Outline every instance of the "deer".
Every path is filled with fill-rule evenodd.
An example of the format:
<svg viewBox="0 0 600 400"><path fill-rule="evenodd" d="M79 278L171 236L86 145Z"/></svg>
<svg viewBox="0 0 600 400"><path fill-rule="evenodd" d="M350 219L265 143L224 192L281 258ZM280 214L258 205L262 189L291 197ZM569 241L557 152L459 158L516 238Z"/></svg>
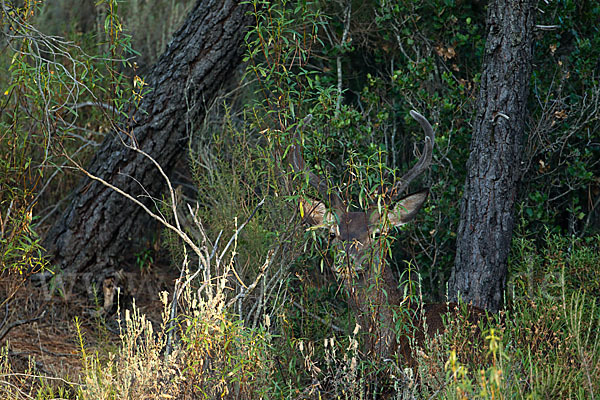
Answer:
<svg viewBox="0 0 600 400"><path fill-rule="evenodd" d="M333 273L346 291L350 308L356 315L358 324L367 334L362 352L386 360L392 359L396 355L403 358L410 365L414 365L411 349L410 338L418 342L424 338L423 317L430 334L443 329L443 315L458 308L456 303L430 304L424 305L421 313L414 313L417 319L410 324L418 330L398 339L395 328L399 305L406 303L405 289L399 285L386 259L389 244L386 239L393 229L408 223L414 219L427 200L429 192L427 188L402 196L413 180L427 170L431 164L435 137L433 128L427 119L416 111L412 110L409 115L419 123L425 134L425 142L419 159L392 187L379 191L380 201L368 205L365 209L350 211L348 203L343 200L340 192L331 188L328 181L315 174L306 167L300 144L293 144L288 151L288 161L296 173L304 176L319 194L320 200L303 198L300 202L305 220L314 227L328 229L330 245L337 256L337 261L332 264ZM467 312L477 320L484 311L470 306Z"/></svg>

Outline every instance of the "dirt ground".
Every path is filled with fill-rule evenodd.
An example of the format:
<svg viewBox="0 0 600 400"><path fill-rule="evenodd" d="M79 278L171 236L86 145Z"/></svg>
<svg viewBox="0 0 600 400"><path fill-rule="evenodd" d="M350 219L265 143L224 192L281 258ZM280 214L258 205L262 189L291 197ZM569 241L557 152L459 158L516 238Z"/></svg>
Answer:
<svg viewBox="0 0 600 400"><path fill-rule="evenodd" d="M104 278L104 287L94 295L91 290L83 290L79 283L70 288L56 284L57 278L39 283L15 273L5 273L0 276L0 347L2 351L0 358L1 373L4 378L21 374L61 378L71 382L78 382L83 367L81 346L76 326L78 321L87 354L107 355L119 345L119 309L131 307L134 297L136 306L156 325L160 324L163 307L158 295L162 291L172 292L175 280L178 276L178 271L163 272L166 268L153 267L143 271L131 267L128 271L113 271ZM112 290L116 293L116 287L121 287L118 308L116 302L117 296L105 296ZM104 304L111 299L113 304ZM25 384L21 378L17 383Z"/></svg>

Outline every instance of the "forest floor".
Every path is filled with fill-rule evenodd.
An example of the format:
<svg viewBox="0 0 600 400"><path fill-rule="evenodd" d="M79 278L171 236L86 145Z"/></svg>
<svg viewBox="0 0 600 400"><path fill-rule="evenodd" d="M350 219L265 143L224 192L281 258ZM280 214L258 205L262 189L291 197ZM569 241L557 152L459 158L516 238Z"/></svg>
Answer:
<svg viewBox="0 0 600 400"><path fill-rule="evenodd" d="M70 381L78 382L84 367L84 353L97 355L102 358L118 348L120 342L120 333L119 318L123 316L123 310L118 314L116 305L106 312L101 305L93 305L103 300L96 300L78 287L68 291L61 291L52 288L50 283L41 284L13 276L3 275L0 279L0 299L11 299L4 304L0 329L0 335L5 334L0 341L0 347L6 351L11 374L27 374L64 379ZM136 307L156 326L160 325L163 307L158 295L161 291L172 291L174 282L178 275L178 271L162 272L170 269L165 265L161 266L155 265L151 269L142 271L133 267L121 272L119 286L125 289L126 295L120 297L126 303L119 308L130 308L134 296Z"/></svg>

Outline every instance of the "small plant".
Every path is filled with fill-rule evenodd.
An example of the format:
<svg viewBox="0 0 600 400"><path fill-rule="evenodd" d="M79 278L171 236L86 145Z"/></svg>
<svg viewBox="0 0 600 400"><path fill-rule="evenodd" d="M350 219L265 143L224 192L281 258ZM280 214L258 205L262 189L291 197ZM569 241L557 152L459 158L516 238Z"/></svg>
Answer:
<svg viewBox="0 0 600 400"><path fill-rule="evenodd" d="M153 253L152 249L146 249L136 254L136 264L141 272L146 271L152 268L153 263L154 265L154 260Z"/></svg>

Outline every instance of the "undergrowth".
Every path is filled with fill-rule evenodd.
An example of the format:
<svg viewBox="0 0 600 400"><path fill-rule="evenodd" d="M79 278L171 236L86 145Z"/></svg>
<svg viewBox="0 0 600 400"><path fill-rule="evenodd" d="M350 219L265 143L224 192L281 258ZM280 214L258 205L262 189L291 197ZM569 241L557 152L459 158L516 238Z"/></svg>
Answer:
<svg viewBox="0 0 600 400"><path fill-rule="evenodd" d="M164 305L163 322L158 326L152 323L136 308L121 313L120 344L108 357L102 357L87 346L83 337L79 337L84 371L78 382L54 381L52 377L44 378L35 372L34 361L28 374L12 374L4 354L1 366L3 398L27 398L21 392L23 383L28 380L36 389L28 394L38 398L61 396L84 399L203 398L258 399L281 398L332 398L349 399L372 398L374 390L384 390L373 386L373 370L384 371L391 387L385 388L390 398L484 398L488 399L517 398L529 399L562 398L589 399L599 395L600 339L597 329L600 313L595 297L582 288L569 287L564 278L581 262L600 265L600 253L597 247L592 251L580 241L549 235L543 246L523 252L517 239L513 248L519 258L512 261L512 271L530 267L541 270L561 252L564 264L556 297L515 289L510 307L483 327L482 340L465 346L463 338L474 337L468 324L448 320L446 333L429 336L423 345L414 349L418 363L413 369L393 361L375 366L359 352L360 330L357 326L347 333L328 332L322 340L311 337L295 337L293 331L284 329L287 324L301 325L309 322L311 316L294 314L292 306L283 307L277 316L266 313L256 328L249 327L226 307L228 293L223 276L214 285L212 294L199 297L197 292L187 289L181 299L182 314L178 319L179 342L167 357L164 352L168 331L168 294L160 294ZM527 266L533 256L542 262Z"/></svg>
<svg viewBox="0 0 600 400"><path fill-rule="evenodd" d="M162 320L151 320L137 306L119 309L117 344L90 344L79 320L71 321L82 370L80 376L51 376L30 357L24 369L10 364L9 342L0 355L0 391L2 398L159 399L365 399L369 398L528 399L597 398L600 394L600 305L600 236L586 236L593 225L593 208L583 200L597 189L592 146L596 116L584 120L562 108L590 110L599 97L589 56L571 62L588 80L572 84L577 94L551 102L555 88L553 74L534 73L536 96L544 106L534 112L542 123L530 137L528 166L539 179L525 182L529 190L518 211L523 221L513 240L505 310L476 326L464 318L448 318L445 333L429 333L420 344L411 342L415 366L401 359L375 360L360 352L366 333L356 324L338 284L328 271L327 238L313 230L306 233L300 225L298 179L288 174L285 158L292 142L304 144L308 164L363 201L412 159L413 128L405 113L411 107L427 109L438 119L435 162L425 181L433 187L419 226L409 227L405 258L413 259L424 280L409 276L416 293L436 291L453 261L454 236L470 126L473 94L482 47L482 21L475 2L400 2L389 10L379 1L370 13L342 17L352 7L335 2L323 8L312 2L274 4L259 0L254 11L257 23L248 34L244 91L224 97L190 139L188 152L193 188L177 187L175 213L181 212L185 233L214 253L203 266L176 235L163 234L174 264L183 270L174 293L158 293L163 306ZM0 58L10 73L0 78L4 95L0 148L6 156L0 159L0 259L3 274L28 275L44 267L33 208L41 202L53 213L64 183L49 186L47 167L69 181L64 162L49 146L57 140L85 159L102 138L111 122L106 112L90 111L84 129L69 125L71 94L67 73L58 60L41 70L32 69L25 51ZM140 96L114 63L132 48L113 10L119 2L103 1L101 10L113 35L104 37L99 51L109 46L106 66L71 47L61 56L87 77L90 90L81 92L81 101L107 97L121 114ZM572 75L563 69L572 53L596 54L595 38L582 40L546 36L540 43L549 59L561 55L560 63L552 66L565 81ZM140 38L153 60L189 3L181 1L168 15L169 27ZM135 1L127 9L129 20L141 30L161 18L148 2ZM559 143L570 150L547 160L539 154ZM366 46L369 62L385 65L385 71L357 61L356 52ZM35 9L34 2L14 10L28 22ZM399 337L415 328L399 317L396 332ZM66 129L55 131L35 122L49 119ZM557 11L573 22L576 5ZM309 112L314 118L311 126L298 126ZM29 106L31 121L21 117L22 104ZM146 274L147 257L139 255L140 269ZM371 23L385 33L374 39ZM596 9L578 13L592 20ZM416 39L424 35L433 39L420 45ZM398 309L398 316L409 316L412 310ZM32 42L25 36L21 42L25 50ZM38 198L47 186L55 191ZM403 24L421 26L415 33ZM549 174L560 171L558 184ZM114 83L115 93L104 93ZM558 45L574 50L562 53ZM25 281L19 278L13 292ZM45 82L41 92L35 82Z"/></svg>

